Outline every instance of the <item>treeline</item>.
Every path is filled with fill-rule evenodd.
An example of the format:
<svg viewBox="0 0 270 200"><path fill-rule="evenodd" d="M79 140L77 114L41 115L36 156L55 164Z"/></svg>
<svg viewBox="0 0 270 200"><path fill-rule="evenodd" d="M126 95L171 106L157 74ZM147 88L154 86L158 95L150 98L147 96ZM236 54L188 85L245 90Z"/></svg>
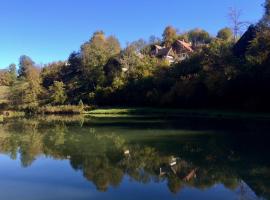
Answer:
<svg viewBox="0 0 270 200"><path fill-rule="evenodd" d="M113 36L108 37L101 31L95 32L89 41L81 45L80 51L72 53L66 62L55 62L39 68L29 57L23 55L20 59L18 75L14 75L14 65L9 66L9 70L0 73L0 84L10 86L10 105L16 108L34 110L40 106L51 105L84 104L104 106L145 106L191 108L229 108L233 109L270 110L270 98L268 94L270 90L270 0L265 2L265 13L262 19L256 24L251 26L240 40L236 41L232 31L228 28L221 29L217 36L213 37L205 31L200 29L195 29L185 33L179 34L175 28L169 26L164 31L162 40L152 36L149 42L141 40L132 43L121 49L118 39ZM153 45L169 46L180 39L191 43L194 53L182 62L170 64L166 59L161 59L151 55L151 49Z"/></svg>

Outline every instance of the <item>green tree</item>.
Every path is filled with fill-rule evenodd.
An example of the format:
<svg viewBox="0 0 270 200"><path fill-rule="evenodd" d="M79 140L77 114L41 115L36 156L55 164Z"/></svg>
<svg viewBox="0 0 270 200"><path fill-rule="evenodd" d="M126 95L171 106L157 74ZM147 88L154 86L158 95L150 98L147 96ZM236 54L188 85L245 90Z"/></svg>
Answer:
<svg viewBox="0 0 270 200"><path fill-rule="evenodd" d="M55 81L54 80L54 84L52 86L51 85L49 89L51 96L51 102L56 105L60 105L64 104L67 99L67 96L65 90L65 86L63 82Z"/></svg>
<svg viewBox="0 0 270 200"><path fill-rule="evenodd" d="M97 32L95 32L89 42L86 43L82 45L81 50L82 64L84 73L82 74L84 83L88 92L94 91L97 87L98 86L103 84L104 82L104 75L103 68L104 66L112 56L119 54L121 49L118 41L115 37L109 36L111 37L106 38L104 33L101 31Z"/></svg>
<svg viewBox="0 0 270 200"><path fill-rule="evenodd" d="M54 81L58 81L62 79L63 68L67 67L65 62L55 62L53 63L48 64L43 67L40 75L41 77L42 86L46 88L47 90L52 84L53 86ZM64 74L65 77L68 74Z"/></svg>
<svg viewBox="0 0 270 200"><path fill-rule="evenodd" d="M209 33L207 31L200 29L197 28L192 30L187 33L189 41L191 41L193 45L193 46L198 47L198 46L210 43L211 39L211 37Z"/></svg>
<svg viewBox="0 0 270 200"><path fill-rule="evenodd" d="M231 29L229 28L224 28L220 30L217 35L217 38L227 41L231 41L233 38L233 33Z"/></svg>
<svg viewBox="0 0 270 200"><path fill-rule="evenodd" d="M31 81L28 81L20 80L16 82L15 83L11 88L10 95L10 97L9 98L12 105L13 106L18 109L22 109L30 112L34 111L38 106L39 105L38 96L40 93L40 87L35 85L35 83Z"/></svg>

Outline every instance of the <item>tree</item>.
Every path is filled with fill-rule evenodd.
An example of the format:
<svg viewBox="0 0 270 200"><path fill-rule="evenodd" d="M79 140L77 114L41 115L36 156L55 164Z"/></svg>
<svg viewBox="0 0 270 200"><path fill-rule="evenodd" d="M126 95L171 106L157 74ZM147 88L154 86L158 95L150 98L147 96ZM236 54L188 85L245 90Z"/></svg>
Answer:
<svg viewBox="0 0 270 200"><path fill-rule="evenodd" d="M106 85L111 85L113 82L115 78L120 78L122 74L122 67L120 62L120 58L116 57L113 57L109 59L109 60L106 64L103 69L105 74L106 80Z"/></svg>
<svg viewBox="0 0 270 200"><path fill-rule="evenodd" d="M28 78L26 77L30 76L30 74L33 69L35 64L33 60L29 57L25 55L24 55L20 57L19 62L19 77Z"/></svg>
<svg viewBox="0 0 270 200"><path fill-rule="evenodd" d="M163 41L166 47L167 47L171 46L176 39L177 37L177 31L174 27L170 26L167 26L164 31L162 37L163 35Z"/></svg>
<svg viewBox="0 0 270 200"><path fill-rule="evenodd" d="M13 62L13 64L10 64L8 68L8 69L12 82L16 82L15 81L17 77L17 73L16 66Z"/></svg>
<svg viewBox="0 0 270 200"><path fill-rule="evenodd" d="M217 38L227 41L229 41L233 38L233 34L231 29L229 28L224 28L220 30L217 35Z"/></svg>
<svg viewBox="0 0 270 200"><path fill-rule="evenodd" d="M150 45L159 44L161 43L161 39L153 35L149 37L149 41L148 42Z"/></svg>
<svg viewBox="0 0 270 200"><path fill-rule="evenodd" d="M242 11L235 8L230 8L229 13L229 19L231 23L232 28L233 32L234 40L235 43L242 33L244 27L245 29L249 23L247 22L241 21Z"/></svg>
<svg viewBox="0 0 270 200"><path fill-rule="evenodd" d="M143 52L144 50L147 46L147 42L145 40L141 39L138 40L133 42L128 46L133 46L133 47L137 53L145 53Z"/></svg>
<svg viewBox="0 0 270 200"><path fill-rule="evenodd" d="M35 82L29 81L20 80L16 82L15 83L11 88L9 98L10 101L12 106L13 106L16 108L22 109L28 112L31 112L35 110L38 106L39 105L38 96L40 93L40 86L35 84Z"/></svg>
<svg viewBox="0 0 270 200"><path fill-rule="evenodd" d="M52 84L53 86L54 81L58 81L61 80L62 77L61 76L63 73L63 68L66 67L67 63L63 62L53 62L55 63L51 63L44 66L41 72L42 86L46 88L47 90ZM64 74L65 77L68 74Z"/></svg>
<svg viewBox="0 0 270 200"><path fill-rule="evenodd" d="M210 34L204 30L200 29L197 28L192 30L187 33L189 41L191 41L194 47L197 47L204 44L210 43L211 39Z"/></svg>
<svg viewBox="0 0 270 200"><path fill-rule="evenodd" d="M110 36L106 39L106 43L107 49L108 57L111 57L119 54L121 50L120 42L119 41L116 37L112 36Z"/></svg>
<svg viewBox="0 0 270 200"><path fill-rule="evenodd" d="M259 23L261 26L268 27L270 26L270 0L265 0L264 6L265 10L265 12L262 19L261 19Z"/></svg>
<svg viewBox="0 0 270 200"><path fill-rule="evenodd" d="M13 85L16 80L17 76L16 69L16 65L14 64L10 64L8 68L4 70L1 70L0 73L0 85L6 86L10 86Z"/></svg>
<svg viewBox="0 0 270 200"><path fill-rule="evenodd" d="M95 32L89 42L86 43L82 45L81 50L81 54L83 71L82 78L88 92L94 91L97 87L98 86L103 84L104 82L104 75L103 68L110 58L120 53L121 47L120 49L120 45L118 41L115 37L109 36L111 37L106 38L104 32L100 31L99 32Z"/></svg>
<svg viewBox="0 0 270 200"><path fill-rule="evenodd" d="M19 77L20 79L14 85L11 89L11 101L16 107L16 105L29 112L33 111L38 107L39 103L39 96L42 90L41 88L40 81L40 74L39 70L34 64L34 63L30 57L26 56L22 56L20 57L19 70Z"/></svg>
<svg viewBox="0 0 270 200"><path fill-rule="evenodd" d="M63 82L55 81L54 80L54 84L52 86L51 85L49 89L51 96L51 102L55 105L59 105L64 104L67 99L67 96L65 90L65 86Z"/></svg>

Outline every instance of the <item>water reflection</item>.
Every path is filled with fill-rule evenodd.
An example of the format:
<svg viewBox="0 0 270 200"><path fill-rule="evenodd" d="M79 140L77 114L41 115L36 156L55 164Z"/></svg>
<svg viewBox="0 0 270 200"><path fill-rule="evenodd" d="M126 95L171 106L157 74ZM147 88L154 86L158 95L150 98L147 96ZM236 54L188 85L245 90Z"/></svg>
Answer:
<svg viewBox="0 0 270 200"><path fill-rule="evenodd" d="M141 120L137 119L124 119L116 121L78 118L51 117L47 118L10 120L0 125L0 153L7 155L14 160L20 159L21 167L28 168L41 156L61 160L68 160L73 169L81 172L86 179L95 185L98 191L105 192L112 187L118 188L126 176L138 183L147 184L152 182L159 183L166 183L171 193L177 194L188 187L203 190L221 184L229 190L236 192L238 197L243 199L270 198L270 162L268 156L269 148L263 144L267 144L267 134L263 132L257 133L260 137L250 133L244 128L244 132L231 130L207 130L203 128L193 130L185 129L177 121L177 126L173 121L164 123L156 119Z"/></svg>

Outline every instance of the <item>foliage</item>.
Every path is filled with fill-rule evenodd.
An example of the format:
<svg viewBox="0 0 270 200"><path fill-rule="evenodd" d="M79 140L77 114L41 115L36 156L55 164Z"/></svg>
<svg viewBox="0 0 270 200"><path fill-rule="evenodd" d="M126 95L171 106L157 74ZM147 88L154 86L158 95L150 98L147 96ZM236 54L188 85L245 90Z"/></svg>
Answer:
<svg viewBox="0 0 270 200"><path fill-rule="evenodd" d="M67 61L50 63L46 65L40 70L40 66L36 65L29 56L21 56L17 78L14 64L5 70L0 72L0 85L10 86L9 99L14 108L30 110L31 112L40 106L53 105L77 105L81 101L80 107L92 104L99 106L140 106L194 108L223 108L258 110L270 110L269 102L270 98L267 92L270 88L270 62L269 58L270 46L270 28L267 24L269 13L269 1L265 2L265 14L260 22L249 27L241 39L235 45L232 32L229 28L223 28L218 32L217 37L213 37L206 31L198 28L179 34L175 28L171 26L165 28L162 41L153 35L148 43L141 39L131 43L122 49L117 38L113 36L106 36L103 31L96 31L88 41L82 44L79 51L71 53ZM169 47L177 38L192 43L193 53L184 60L170 64L166 59L153 56L152 49L154 44L156 48Z"/></svg>
<svg viewBox="0 0 270 200"><path fill-rule="evenodd" d="M167 26L169 27L166 27L163 33L163 41L166 47L167 47L173 44L174 40L175 41L177 37L177 32L175 28L171 26Z"/></svg>
<svg viewBox="0 0 270 200"><path fill-rule="evenodd" d="M9 86L13 85L16 80L17 77L16 66L15 64L10 64L8 68L0 71L0 86Z"/></svg>
<svg viewBox="0 0 270 200"><path fill-rule="evenodd" d="M52 104L56 105L60 105L64 104L67 98L67 96L65 90L65 86L63 82L55 81L54 80L54 84L49 88L51 100Z"/></svg>
<svg viewBox="0 0 270 200"><path fill-rule="evenodd" d="M0 111L3 110L4 110L8 107L8 103L9 103L8 99L10 88L7 86L0 86Z"/></svg>
<svg viewBox="0 0 270 200"><path fill-rule="evenodd" d="M259 24L264 27L268 27L269 29L270 25L270 1L268 0L266 0L264 4L265 12L262 19L261 20Z"/></svg>
<svg viewBox="0 0 270 200"><path fill-rule="evenodd" d="M204 44L206 44L210 43L211 39L210 35L207 31L200 29L196 28L198 29L194 29L188 32L187 34L189 41L191 41L194 47L198 47Z"/></svg>
<svg viewBox="0 0 270 200"><path fill-rule="evenodd" d="M231 41L233 38L233 33L231 29L229 28L224 28L220 30L217 35L217 38L228 41Z"/></svg>

